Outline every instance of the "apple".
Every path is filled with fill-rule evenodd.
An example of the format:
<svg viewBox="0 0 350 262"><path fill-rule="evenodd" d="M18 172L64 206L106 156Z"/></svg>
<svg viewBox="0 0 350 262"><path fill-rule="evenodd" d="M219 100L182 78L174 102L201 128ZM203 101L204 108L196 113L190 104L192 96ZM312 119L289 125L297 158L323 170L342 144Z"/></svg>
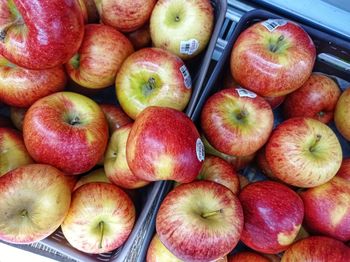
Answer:
<svg viewBox="0 0 350 262"><path fill-rule="evenodd" d="M99 104L106 117L109 127L109 133L111 134L116 130L121 127L129 123L131 123L134 121L129 117L127 116L121 108L122 107L112 104Z"/></svg>
<svg viewBox="0 0 350 262"><path fill-rule="evenodd" d="M73 54L77 51L82 41L84 32L84 26L82 13L77 0L61 0L39 1L15 0L0 1L0 54L13 63L25 68L37 70L51 68L61 65L68 61Z"/></svg>
<svg viewBox="0 0 350 262"><path fill-rule="evenodd" d="M274 176L286 183L292 185L299 187L314 187L325 183L334 177L340 167L342 159L342 150L339 142L333 131L325 124L317 120L310 118L299 117L289 119L278 125L272 134L266 146L266 159Z"/></svg>
<svg viewBox="0 0 350 262"><path fill-rule="evenodd" d="M287 249L289 245L293 243L300 229L303 220L304 212L304 207L301 198L292 190L286 186L277 182L269 181L262 181L252 183L243 188L239 195L239 199L242 205L244 216L244 225L241 237L242 242L253 250L269 254L275 254Z"/></svg>
<svg viewBox="0 0 350 262"><path fill-rule="evenodd" d="M114 131L111 136L105 153L104 165L104 169L107 177L111 182L121 187L131 189L139 188L144 186L148 184L149 182L139 178L131 171L127 162L126 155L126 150L127 142L130 132L132 128L133 124L130 123Z"/></svg>
<svg viewBox="0 0 350 262"><path fill-rule="evenodd" d="M127 162L131 170L136 176L145 181L172 180L182 183L187 183L195 180L201 168L204 157L204 147L196 127L189 117L182 112L169 108L151 106L142 111L135 121L129 134L126 146L126 152Z"/></svg>
<svg viewBox="0 0 350 262"><path fill-rule="evenodd" d="M301 240L292 245L290 248L285 251L282 257L281 262L288 262L311 261L324 261L341 262L348 261L350 256L350 248L340 241L328 237L320 236L311 236Z"/></svg>
<svg viewBox="0 0 350 262"><path fill-rule="evenodd" d="M109 179L107 177L105 173L104 168L98 168L81 177L76 183L73 190L75 190L85 184L93 182L100 182L111 183ZM77 176L72 176L75 177Z"/></svg>
<svg viewBox="0 0 350 262"><path fill-rule="evenodd" d="M89 98L82 95L70 92L58 92L40 99L33 104L28 110L25 116L23 126L23 133L24 141L29 153L35 161L52 165L71 175L80 174L89 171L103 156L108 140L108 125L103 112L97 104Z"/></svg>
<svg viewBox="0 0 350 262"><path fill-rule="evenodd" d="M228 262L270 262L270 260L263 256L255 252L247 251L243 251L237 253L232 256L229 256L228 258Z"/></svg>
<svg viewBox="0 0 350 262"><path fill-rule="evenodd" d="M164 262L162 261L171 262L181 262L183 261L179 259L166 248L159 239L159 235L155 234L151 241L147 251L146 262Z"/></svg>
<svg viewBox="0 0 350 262"><path fill-rule="evenodd" d="M308 79L311 73L315 62L316 54L316 50L313 42L307 33L297 24L291 21L280 19L270 19L252 25L241 33L235 43L232 50L230 60L231 73L236 81L242 86L262 96L272 97L285 95L292 92L302 86L304 82Z"/></svg>
<svg viewBox="0 0 350 262"><path fill-rule="evenodd" d="M160 240L175 256L184 261L213 261L226 255L235 247L239 240L243 225L243 214L241 205L237 197L226 187L211 181L195 181L190 183L180 185L171 191L165 198L161 204L156 217L156 230Z"/></svg>
<svg viewBox="0 0 350 262"><path fill-rule="evenodd" d="M341 177L349 181L350 181L350 158L344 158L342 161L342 162L341 166L336 175L337 177Z"/></svg>
<svg viewBox="0 0 350 262"><path fill-rule="evenodd" d="M210 97L203 106L200 118L200 122L204 135L212 146L221 152L229 155L242 156L247 156L256 152L265 144L269 137L273 127L273 123L274 119L272 110L269 104L262 98L254 93L242 88L231 88L221 90Z"/></svg>
<svg viewBox="0 0 350 262"><path fill-rule="evenodd" d="M90 24L98 22L99 18L99 16L97 8L94 0L78 0L79 6L80 4L81 12L82 12L85 24Z"/></svg>
<svg viewBox="0 0 350 262"><path fill-rule="evenodd" d="M138 50L142 48L149 47L151 44L151 38L150 34L149 23L146 23L140 28L134 31L130 32L126 34L127 38L129 39L133 46L135 50Z"/></svg>
<svg viewBox="0 0 350 262"><path fill-rule="evenodd" d="M240 182L238 176L238 174L230 164L224 160L216 156L208 155L205 159L203 163L202 168L197 178L197 179L202 180L207 180L215 182L225 186L229 189L235 194L238 194L240 187Z"/></svg>
<svg viewBox="0 0 350 262"><path fill-rule="evenodd" d="M14 169L21 166L33 163L33 161L28 152L25 146L23 141L22 134L12 128L0 127L0 176L1 176Z"/></svg>
<svg viewBox="0 0 350 262"><path fill-rule="evenodd" d="M341 92L334 80L329 77L325 75L316 73L312 73L310 77L307 80L300 88L288 95L283 105L283 111L285 118L300 117L308 117L316 119L324 123L327 123L333 120L333 115L335 107Z"/></svg>
<svg viewBox="0 0 350 262"><path fill-rule="evenodd" d="M96 5L101 19L102 23L113 27L120 31L125 32L130 32L136 30L146 23L149 19L156 1L157 0L95 0Z"/></svg>
<svg viewBox="0 0 350 262"><path fill-rule="evenodd" d="M69 243L75 248L86 253L98 254L111 251L122 245L127 239L133 228L135 220L135 209L133 203L125 192L112 184L101 182L94 182L85 184L74 191L72 195L72 201L68 213L61 226L64 235Z"/></svg>
<svg viewBox="0 0 350 262"><path fill-rule="evenodd" d="M26 108L15 107L11 106L10 109L10 118L14 126L20 131L22 131L24 118L25 114L26 113L28 109Z"/></svg>
<svg viewBox="0 0 350 262"><path fill-rule="evenodd" d="M121 33L109 26L100 24L89 24L85 26L85 32L83 42L79 49L69 61L66 65L67 72L71 79L78 84L86 88L98 89L105 88L114 84L117 72L118 72L123 62L130 54L134 52L131 42Z"/></svg>
<svg viewBox="0 0 350 262"><path fill-rule="evenodd" d="M189 59L195 57L204 50L210 40L214 24L214 15L213 8L209 0L184 1L174 0L159 0L153 10L150 20L150 32L152 41L154 46L171 52L184 59Z"/></svg>
<svg viewBox="0 0 350 262"><path fill-rule="evenodd" d="M120 69L115 81L117 98L121 106L127 115L129 115L132 119L136 119L137 115L144 109L149 106L164 106L173 108L181 111L185 109L190 99L192 91L191 86L191 77L183 61L176 56L164 50L156 48L144 48L130 55L124 62Z"/></svg>
<svg viewBox="0 0 350 262"><path fill-rule="evenodd" d="M305 207L305 223L310 232L328 236L344 242L350 241L350 182L340 177L336 176L328 182L322 185L314 187L300 193L302 199Z"/></svg>
<svg viewBox="0 0 350 262"><path fill-rule="evenodd" d="M67 181L63 173L52 166L40 164L30 164L15 169L0 177L0 240L16 244L27 244L36 242L41 240L53 233L60 225L63 221L68 211L71 200L71 192Z"/></svg>
<svg viewBox="0 0 350 262"><path fill-rule="evenodd" d="M350 120L349 116L350 112L350 87L349 87L342 93L337 102L334 114L334 120L336 127L343 137L349 141L350 141Z"/></svg>
<svg viewBox="0 0 350 262"><path fill-rule="evenodd" d="M284 94L283 96L269 97L264 97L264 98L270 105L272 109L275 109L281 105L285 100L286 96Z"/></svg>
<svg viewBox="0 0 350 262"><path fill-rule="evenodd" d="M40 70L32 70L20 67L8 61L7 59L0 55L0 100L7 104L7 105L19 107L29 107L37 100L55 92L61 91L65 88L66 82L66 75L63 66L58 66L53 68Z"/></svg>
<svg viewBox="0 0 350 262"><path fill-rule="evenodd" d="M267 161L266 156L266 146L265 146L259 150L256 156L256 161L259 168L262 173L268 178L275 181L283 183L281 180L280 180L275 176L274 175Z"/></svg>
<svg viewBox="0 0 350 262"><path fill-rule="evenodd" d="M246 185L250 184L250 182L247 177L243 176L245 175L238 174L239 181L240 185L240 190L246 186Z"/></svg>

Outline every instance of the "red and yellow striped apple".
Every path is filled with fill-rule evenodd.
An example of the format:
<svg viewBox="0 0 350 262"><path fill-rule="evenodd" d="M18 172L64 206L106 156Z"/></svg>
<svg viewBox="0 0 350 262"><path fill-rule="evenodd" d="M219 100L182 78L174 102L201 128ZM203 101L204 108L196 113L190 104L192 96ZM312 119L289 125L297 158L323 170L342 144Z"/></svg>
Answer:
<svg viewBox="0 0 350 262"><path fill-rule="evenodd" d="M116 130L121 127L129 123L131 123L134 121L129 117L127 116L121 108L122 107L112 104L99 104L106 117L109 127L109 133L111 134Z"/></svg>
<svg viewBox="0 0 350 262"><path fill-rule="evenodd" d="M350 111L350 87L343 92L339 98L335 109L334 116L334 121L337 128L344 138L350 141L350 117L349 119Z"/></svg>

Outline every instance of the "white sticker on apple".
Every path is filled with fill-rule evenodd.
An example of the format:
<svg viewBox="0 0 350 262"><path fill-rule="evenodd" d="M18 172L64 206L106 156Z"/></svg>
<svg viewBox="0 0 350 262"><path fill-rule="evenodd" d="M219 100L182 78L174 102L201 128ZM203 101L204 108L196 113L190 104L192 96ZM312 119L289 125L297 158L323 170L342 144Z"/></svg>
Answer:
<svg viewBox="0 0 350 262"><path fill-rule="evenodd" d="M189 39L191 40L181 41L180 44L180 53L183 54L191 55L199 48L199 44L198 40L194 39Z"/></svg>
<svg viewBox="0 0 350 262"><path fill-rule="evenodd" d="M281 26L285 26L283 25L287 24L287 20L283 19L269 19L267 20L262 22L261 24L271 32L272 32L277 28Z"/></svg>
<svg viewBox="0 0 350 262"><path fill-rule="evenodd" d="M196 153L197 157L200 162L204 161L205 157L205 150L204 145L201 139L199 137L196 142Z"/></svg>
<svg viewBox="0 0 350 262"><path fill-rule="evenodd" d="M236 88L236 90L239 96L242 97L256 98L257 96L257 94L253 92L243 88Z"/></svg>
<svg viewBox="0 0 350 262"><path fill-rule="evenodd" d="M184 80L184 84L187 89L190 89L192 85L192 80L189 72L186 66L184 65L183 64L180 68L180 71L182 75Z"/></svg>

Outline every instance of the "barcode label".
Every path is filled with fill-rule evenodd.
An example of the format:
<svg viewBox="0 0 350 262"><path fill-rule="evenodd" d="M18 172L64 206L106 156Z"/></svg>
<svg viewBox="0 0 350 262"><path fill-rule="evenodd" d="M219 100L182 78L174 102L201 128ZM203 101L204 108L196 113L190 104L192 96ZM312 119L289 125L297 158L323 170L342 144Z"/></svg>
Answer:
<svg viewBox="0 0 350 262"><path fill-rule="evenodd" d="M261 24L271 32L273 31L280 26L282 26L288 23L287 22L287 21L283 19L271 19L267 20L261 23Z"/></svg>
<svg viewBox="0 0 350 262"><path fill-rule="evenodd" d="M258 95L253 92L243 88L236 88L236 90L239 96L242 97L246 97L253 98L258 97L256 96Z"/></svg>
<svg viewBox="0 0 350 262"><path fill-rule="evenodd" d="M179 68L184 80L184 84L187 89L190 89L192 85L192 80L189 72L186 66L184 65L183 65Z"/></svg>
<svg viewBox="0 0 350 262"><path fill-rule="evenodd" d="M205 157L205 150L204 145L201 139L199 137L196 141L196 152L197 158L200 162L204 161Z"/></svg>
<svg viewBox="0 0 350 262"><path fill-rule="evenodd" d="M195 39L191 39L186 41L181 41L180 44L180 53L183 54L192 55L199 47L199 42Z"/></svg>

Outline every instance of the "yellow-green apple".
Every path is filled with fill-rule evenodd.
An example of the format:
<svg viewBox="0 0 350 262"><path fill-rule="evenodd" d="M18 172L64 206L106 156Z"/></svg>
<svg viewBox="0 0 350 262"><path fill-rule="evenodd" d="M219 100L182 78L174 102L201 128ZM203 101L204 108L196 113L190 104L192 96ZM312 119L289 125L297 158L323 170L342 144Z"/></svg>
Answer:
<svg viewBox="0 0 350 262"><path fill-rule="evenodd" d="M140 28L136 30L126 34L127 38L129 39L133 46L135 50L138 50L142 48L149 47L151 44L151 38L150 34L149 23L146 23Z"/></svg>
<svg viewBox="0 0 350 262"><path fill-rule="evenodd" d="M105 173L104 168L98 168L79 178L79 179L76 183L73 190L75 190L85 184L93 182L100 182L111 183L109 179L107 177Z"/></svg>
<svg viewBox="0 0 350 262"><path fill-rule="evenodd" d="M20 131L22 131L23 126L23 122L25 114L27 110L27 108L13 107L14 106L10 107L10 118L14 126Z"/></svg>
<svg viewBox="0 0 350 262"><path fill-rule="evenodd" d="M15 169L0 177L0 239L7 242L19 244L26 244L35 242L43 239L53 233L60 225L63 221L68 211L71 200L71 191L64 174L60 171L52 166L40 164L29 164Z"/></svg>
<svg viewBox="0 0 350 262"><path fill-rule="evenodd" d="M212 33L214 22L214 14L213 9L209 0L194 0L190 1L182 0L159 0L153 10L150 20L150 32L153 45L171 52L184 59L190 59L202 52L208 44Z"/></svg>
<svg viewBox="0 0 350 262"><path fill-rule="evenodd" d="M179 185L168 194L161 204L156 217L156 231L162 243L178 258L185 261L212 261L221 258L230 252L237 244L240 238L243 226L243 215L242 208L237 196L224 186L211 181L196 181Z"/></svg>
<svg viewBox="0 0 350 262"><path fill-rule="evenodd" d="M88 24L97 23L99 19L99 16L97 8L94 0L78 0L84 20L85 23Z"/></svg>
<svg viewBox="0 0 350 262"><path fill-rule="evenodd" d="M101 22L105 24L113 27L120 31L125 32L129 32L134 31L139 28L146 23L149 19L151 15L154 6L157 0L95 0L96 5L101 19Z"/></svg>
<svg viewBox="0 0 350 262"><path fill-rule="evenodd" d="M336 175L336 176L341 177L349 181L350 181L350 158L343 158L341 166Z"/></svg>
<svg viewBox="0 0 350 262"><path fill-rule="evenodd" d="M135 220L135 208L132 202L126 193L115 185L102 182L92 182L81 186L73 192L71 204L68 213L61 226L63 234L71 245L75 248L83 252L97 254L111 251L122 245L127 239L133 228Z"/></svg>
<svg viewBox="0 0 350 262"><path fill-rule="evenodd" d="M203 163L202 168L197 178L199 180L207 180L215 182L225 186L229 189L235 194L238 194L240 189L240 185L239 181L238 174L235 170L232 165L217 156L207 155Z"/></svg>
<svg viewBox="0 0 350 262"><path fill-rule="evenodd" d="M230 256L228 256L228 262L271 262L271 261L262 255L258 254L258 253L250 251L242 251Z"/></svg>
<svg viewBox="0 0 350 262"><path fill-rule="evenodd" d="M337 102L336 108L334 114L334 120L336 127L343 137L349 141L350 141L350 117L349 119L350 111L350 87L349 87L342 93Z"/></svg>
<svg viewBox="0 0 350 262"><path fill-rule="evenodd" d="M195 180L201 168L204 157L204 147L196 127L189 117L182 112L169 108L152 106L143 110L134 122L127 141L126 150L127 162L132 172L139 178L147 181L168 180L174 180L181 183L187 183Z"/></svg>
<svg viewBox="0 0 350 262"><path fill-rule="evenodd" d="M116 88L117 98L124 111L134 120L143 109L149 106L164 106L173 108L180 111L184 110L188 103L192 92L191 85L191 77L183 61L178 57L164 50L156 48L144 48L132 54L124 61L116 78Z"/></svg>
<svg viewBox="0 0 350 262"><path fill-rule="evenodd" d="M0 54L7 58L11 62L25 68L34 69L43 69L52 68L63 64L68 61L73 54L77 51L82 41L84 30L84 25L82 13L77 0L52 0L48 1L4 0L0 0Z"/></svg>
<svg viewBox="0 0 350 262"><path fill-rule="evenodd" d="M313 233L318 234L325 235L339 240L345 242L350 240L350 182L343 178L336 176L328 182L319 186L307 189L306 191L299 193L303 201L305 209L305 215L304 222L308 230Z"/></svg>
<svg viewBox="0 0 350 262"><path fill-rule="evenodd" d="M289 94L285 100L283 106L283 111L285 118L300 117L308 117L316 119L324 123L330 122L333 118L334 110L341 92L334 80L327 76L322 74L316 73L312 73L311 75L303 85L295 91Z"/></svg>
<svg viewBox="0 0 350 262"><path fill-rule="evenodd" d="M285 183L299 187L314 187L325 183L334 177L340 167L342 159L342 151L341 146L334 132L325 124L312 118L299 117L289 119L278 125L272 134L266 146L266 159L273 175Z"/></svg>
<svg viewBox="0 0 350 262"><path fill-rule="evenodd" d="M62 91L66 84L66 74L62 65L53 68L40 70L32 70L20 67L10 62L4 57L0 55L0 100L7 104L7 105L19 107L29 107L37 100L55 92Z"/></svg>
<svg viewBox="0 0 350 262"><path fill-rule="evenodd" d="M109 131L111 135L115 130L129 123L131 123L134 121L129 117L127 116L121 108L122 107L112 104L99 104L106 117L109 127Z"/></svg>
<svg viewBox="0 0 350 262"><path fill-rule="evenodd" d="M110 181L119 186L125 188L131 189L143 187L150 182L143 180L138 177L131 171L127 162L126 155L126 151L127 141L133 124L131 123L119 128L113 132L111 136L105 153L104 164L104 168L106 175ZM152 154L152 152L149 153Z"/></svg>
<svg viewBox="0 0 350 262"><path fill-rule="evenodd" d="M297 23L282 19L271 19L254 24L242 32L235 43L231 52L230 63L231 71L234 78L240 85L262 96L272 97L285 95L299 88L309 77L311 73L315 62L316 54L316 50L313 41L305 31Z"/></svg>
<svg viewBox="0 0 350 262"><path fill-rule="evenodd" d="M211 145L219 151L229 155L242 156L247 156L252 154L259 150L264 145L268 139L272 130L274 118L272 110L269 104L261 97L252 92L242 88L231 88L221 90L210 97L204 105L201 114L200 123L204 134Z"/></svg>
<svg viewBox="0 0 350 262"><path fill-rule="evenodd" d="M303 220L304 212L304 207L301 198L292 190L286 186L277 182L269 181L261 181L252 183L243 188L239 195L239 199L242 205L244 216L244 226L241 237L241 241L246 245L254 250L269 254L275 254L287 249L289 245L293 243L300 229Z"/></svg>
<svg viewBox="0 0 350 262"><path fill-rule="evenodd" d="M344 262L349 260L350 254L350 248L340 241L328 237L322 236L311 236L295 243L288 249L284 253L282 257L281 262L286 262L315 261Z"/></svg>
<svg viewBox="0 0 350 262"><path fill-rule="evenodd" d="M68 74L73 81L86 88L96 89L105 88L114 84L117 73L124 61L134 50L130 41L121 33L109 26L100 24L89 24L85 26L84 39L78 51L72 57L65 66Z"/></svg>
<svg viewBox="0 0 350 262"><path fill-rule="evenodd" d="M103 112L95 101L89 98L79 94L71 92L58 92L40 99L33 104L28 110L25 116L23 126L23 133L24 141L29 153L35 161L52 165L71 175L84 173L94 167L103 156L108 140L108 125Z"/></svg>
<svg viewBox="0 0 350 262"><path fill-rule="evenodd" d="M33 161L28 152L24 144L22 134L12 128L0 127L0 176L1 176L14 169L21 166L33 163Z"/></svg>

